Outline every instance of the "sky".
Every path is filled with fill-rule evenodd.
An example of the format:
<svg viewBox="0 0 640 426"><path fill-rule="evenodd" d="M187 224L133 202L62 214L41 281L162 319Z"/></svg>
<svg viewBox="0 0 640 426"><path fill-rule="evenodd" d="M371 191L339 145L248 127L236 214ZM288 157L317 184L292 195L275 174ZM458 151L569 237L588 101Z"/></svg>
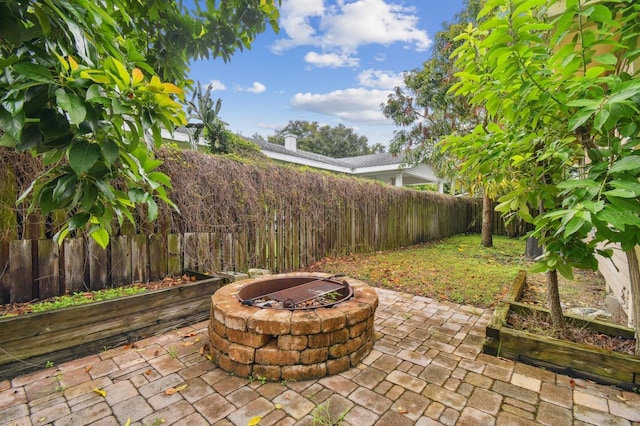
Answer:
<svg viewBox="0 0 640 426"><path fill-rule="evenodd" d="M292 120L316 121L321 125L337 126L342 124L353 129L356 134L367 137L369 145L380 144L388 146L397 128L382 114L380 106L395 87L403 85L403 72L419 68L430 57L433 37L442 27L442 22L449 21L463 8L463 0L283 0L279 22L280 32L276 35L270 27L257 37L250 50L237 51L227 64L220 59L192 62L190 78L204 86L211 85L213 99L223 99L219 115L231 131L250 137L257 133L266 138L285 127Z"/></svg>

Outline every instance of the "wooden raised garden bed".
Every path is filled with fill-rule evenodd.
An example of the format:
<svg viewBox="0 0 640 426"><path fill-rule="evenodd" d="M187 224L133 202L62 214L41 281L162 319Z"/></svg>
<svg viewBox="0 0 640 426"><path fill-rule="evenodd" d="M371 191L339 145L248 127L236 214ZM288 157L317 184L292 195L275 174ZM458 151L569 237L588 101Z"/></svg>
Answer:
<svg viewBox="0 0 640 426"><path fill-rule="evenodd" d="M614 385L627 389L637 388L640 383L640 357L620 353L583 344L548 337L510 328L507 324L507 318L510 312L525 314L534 312L541 315L549 315L549 311L543 308L518 302L526 283L526 273L522 270L517 276L509 292L496 308L492 320L486 330L486 337L482 352L526 363L575 377L580 377L604 384ZM630 328L595 320L587 320L570 315L564 315L568 322L607 335L633 339L635 331Z"/></svg>
<svg viewBox="0 0 640 426"><path fill-rule="evenodd" d="M89 353L132 342L138 339L165 332L172 329L208 319L212 294L223 285L224 279L220 277L201 279L207 276L198 276L201 280L193 283L102 301L49 311L22 315L0 319L0 380L11 378L24 373L43 368L49 361L56 364Z"/></svg>

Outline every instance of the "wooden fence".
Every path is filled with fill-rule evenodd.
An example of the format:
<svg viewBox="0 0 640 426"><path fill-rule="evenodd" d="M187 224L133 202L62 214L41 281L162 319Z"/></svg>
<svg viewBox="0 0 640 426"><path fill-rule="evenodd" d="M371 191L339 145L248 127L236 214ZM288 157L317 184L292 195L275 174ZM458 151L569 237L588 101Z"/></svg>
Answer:
<svg viewBox="0 0 640 426"><path fill-rule="evenodd" d="M0 303L29 301L69 293L160 279L168 275L181 275L184 269L213 272L220 271L244 271L253 267L266 268L275 273L296 270L324 257L397 248L467 232L471 222L480 220L469 216L473 214L472 200L450 197L443 197L435 200L431 197L408 197L396 199L393 203L360 205L349 201L327 205L327 214L315 215L313 220L297 208L283 206L280 210L272 212L273 221L250 227L221 227L218 231L177 234L140 234L115 236L107 248L103 249L88 238L69 238L60 246L50 239L25 239L0 242Z"/></svg>

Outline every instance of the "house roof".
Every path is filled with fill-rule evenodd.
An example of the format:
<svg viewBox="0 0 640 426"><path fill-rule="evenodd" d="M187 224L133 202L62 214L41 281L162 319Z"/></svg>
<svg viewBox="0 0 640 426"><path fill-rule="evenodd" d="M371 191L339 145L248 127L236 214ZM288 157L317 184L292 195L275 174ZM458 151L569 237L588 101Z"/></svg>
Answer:
<svg viewBox="0 0 640 426"><path fill-rule="evenodd" d="M435 174L431 167L425 164L413 165L404 164L404 154L394 155L390 153L382 153L342 158L334 158L306 151L291 148L265 141L242 136L243 138L256 144L267 157L283 162L297 164L325 170L388 182L396 182L399 186L417 184L443 182ZM172 139L177 140L189 140L188 134L192 132L192 129L182 127L176 129Z"/></svg>

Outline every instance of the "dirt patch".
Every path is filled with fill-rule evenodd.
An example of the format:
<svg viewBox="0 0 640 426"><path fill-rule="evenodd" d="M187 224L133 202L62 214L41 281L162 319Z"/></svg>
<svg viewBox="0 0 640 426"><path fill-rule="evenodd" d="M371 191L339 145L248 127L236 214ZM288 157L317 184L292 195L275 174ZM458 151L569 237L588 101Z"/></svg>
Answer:
<svg viewBox="0 0 640 426"><path fill-rule="evenodd" d="M155 290L177 286L197 281L195 277L184 275L180 277L165 277L164 279L145 283L138 283L117 287L118 290L122 290L125 295L127 289L139 289L143 291ZM57 297L46 299L39 299L28 302L7 304L0 305L0 317L22 315L33 311L36 304L46 302L54 302L60 298ZM76 297L80 300L77 304L88 303L99 300L103 300L97 295L98 291L87 291L76 293Z"/></svg>

